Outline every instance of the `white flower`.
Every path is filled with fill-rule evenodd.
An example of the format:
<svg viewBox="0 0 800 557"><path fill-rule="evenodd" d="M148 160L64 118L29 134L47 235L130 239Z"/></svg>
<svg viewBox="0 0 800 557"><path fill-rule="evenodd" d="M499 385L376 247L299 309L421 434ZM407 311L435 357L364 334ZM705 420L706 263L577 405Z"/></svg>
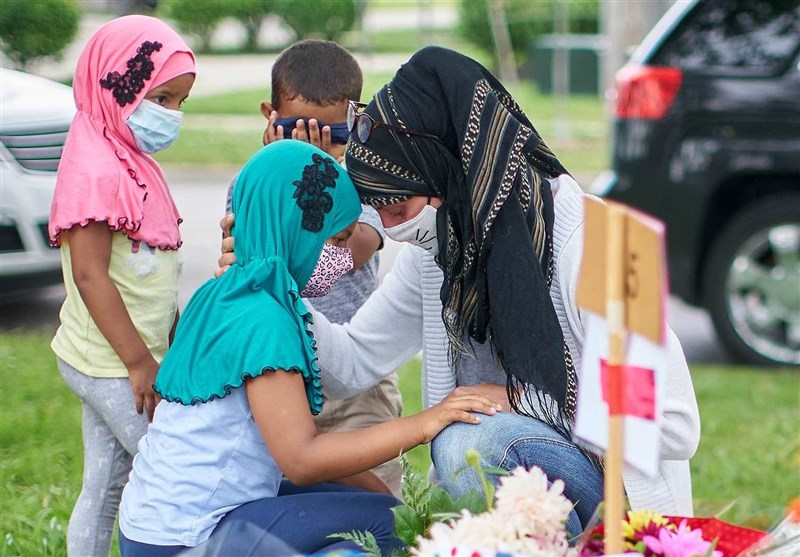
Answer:
<svg viewBox="0 0 800 557"><path fill-rule="evenodd" d="M572 503L563 496L564 485L561 480L555 480L549 487L547 477L541 469L535 467L528 471L520 467L500 479L501 484L497 491L496 513L504 520L520 521L521 527L537 535L556 532L562 530L573 507Z"/></svg>
<svg viewBox="0 0 800 557"><path fill-rule="evenodd" d="M459 552L452 553L453 548L467 548L491 555L495 552L503 552L534 557L561 557L570 553L564 525L573 505L563 495L563 482L557 480L550 486L546 476L539 468L532 468L529 472L519 467L507 477L503 477L497 491L497 503L494 510L475 516L464 510L459 518L446 523L442 522L431 525L428 539L418 539L413 554L422 557L441 555L459 557Z"/></svg>

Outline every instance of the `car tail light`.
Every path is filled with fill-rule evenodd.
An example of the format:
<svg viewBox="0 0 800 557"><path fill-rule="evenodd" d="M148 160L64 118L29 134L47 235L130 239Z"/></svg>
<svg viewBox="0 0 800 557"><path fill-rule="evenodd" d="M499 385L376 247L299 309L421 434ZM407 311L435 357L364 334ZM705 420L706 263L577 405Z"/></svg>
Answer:
<svg viewBox="0 0 800 557"><path fill-rule="evenodd" d="M682 73L680 69L671 67L643 66L628 65L620 69L616 77L617 97L615 111L616 117L622 119L661 119L668 113L682 82Z"/></svg>

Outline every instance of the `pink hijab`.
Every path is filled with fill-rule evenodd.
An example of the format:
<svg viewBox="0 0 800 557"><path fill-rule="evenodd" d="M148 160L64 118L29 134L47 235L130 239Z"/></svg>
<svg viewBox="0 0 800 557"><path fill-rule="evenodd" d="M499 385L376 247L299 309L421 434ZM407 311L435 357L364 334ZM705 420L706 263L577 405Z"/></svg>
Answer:
<svg viewBox="0 0 800 557"><path fill-rule="evenodd" d="M97 31L88 42L78 61L73 86L77 112L70 127L59 166L55 191L50 213L49 230L51 245L60 246L60 234L77 224L84 226L90 221L107 222L111 230L124 232L130 239L161 249L177 249L182 244L178 227L181 220L160 167L153 158L138 149L126 121L150 90L180 75L195 72L194 55L178 34L162 21L152 17L133 15L112 20Z"/></svg>

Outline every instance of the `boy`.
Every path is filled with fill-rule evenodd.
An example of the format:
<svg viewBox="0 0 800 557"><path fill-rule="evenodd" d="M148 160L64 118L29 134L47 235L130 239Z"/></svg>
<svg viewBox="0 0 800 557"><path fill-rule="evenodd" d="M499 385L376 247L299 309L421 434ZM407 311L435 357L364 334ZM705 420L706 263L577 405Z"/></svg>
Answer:
<svg viewBox="0 0 800 557"><path fill-rule="evenodd" d="M265 145L284 138L291 138L309 142L325 151L338 161L343 162L348 133L346 123L348 101L360 99L363 81L360 66L349 52L334 42L321 40L304 40L290 45L278 56L272 70L272 84L271 103L263 101L260 108L268 123L263 135ZM372 208L365 206L356 228L348 243L354 259L354 270L343 277L326 296L314 299L313 306L331 321L337 323L347 323L377 286L379 257L376 252L382 247L384 235L379 216ZM402 401L397 386L397 377L394 372L371 389L345 400L325 399L323 412L314 418L318 427L325 431L344 431L362 428L402 416ZM374 473L396 496L400 495L401 469L396 459L373 469ZM368 475L360 477L362 486L378 491L384 487ZM227 212L230 212L231 194L236 177L229 188Z"/></svg>

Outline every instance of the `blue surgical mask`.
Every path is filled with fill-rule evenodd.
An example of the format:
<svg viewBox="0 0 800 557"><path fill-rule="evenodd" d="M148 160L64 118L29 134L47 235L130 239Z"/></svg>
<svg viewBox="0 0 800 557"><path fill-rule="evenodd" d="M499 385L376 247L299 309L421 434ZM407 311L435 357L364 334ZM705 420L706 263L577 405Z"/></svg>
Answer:
<svg viewBox="0 0 800 557"><path fill-rule="evenodd" d="M168 109L154 102L144 99L129 117L126 122L132 133L138 148L145 153L151 154L166 149L177 139L183 115L181 111Z"/></svg>
<svg viewBox="0 0 800 557"><path fill-rule="evenodd" d="M345 122L334 124L328 124L318 121L320 130L325 126L331 127L331 143L346 144L349 137L349 131ZM306 129L308 129L309 118L288 117L290 118L279 118L274 123L274 127L283 126L284 139L292 139L292 130L295 130L297 120L303 120L306 125Z"/></svg>

